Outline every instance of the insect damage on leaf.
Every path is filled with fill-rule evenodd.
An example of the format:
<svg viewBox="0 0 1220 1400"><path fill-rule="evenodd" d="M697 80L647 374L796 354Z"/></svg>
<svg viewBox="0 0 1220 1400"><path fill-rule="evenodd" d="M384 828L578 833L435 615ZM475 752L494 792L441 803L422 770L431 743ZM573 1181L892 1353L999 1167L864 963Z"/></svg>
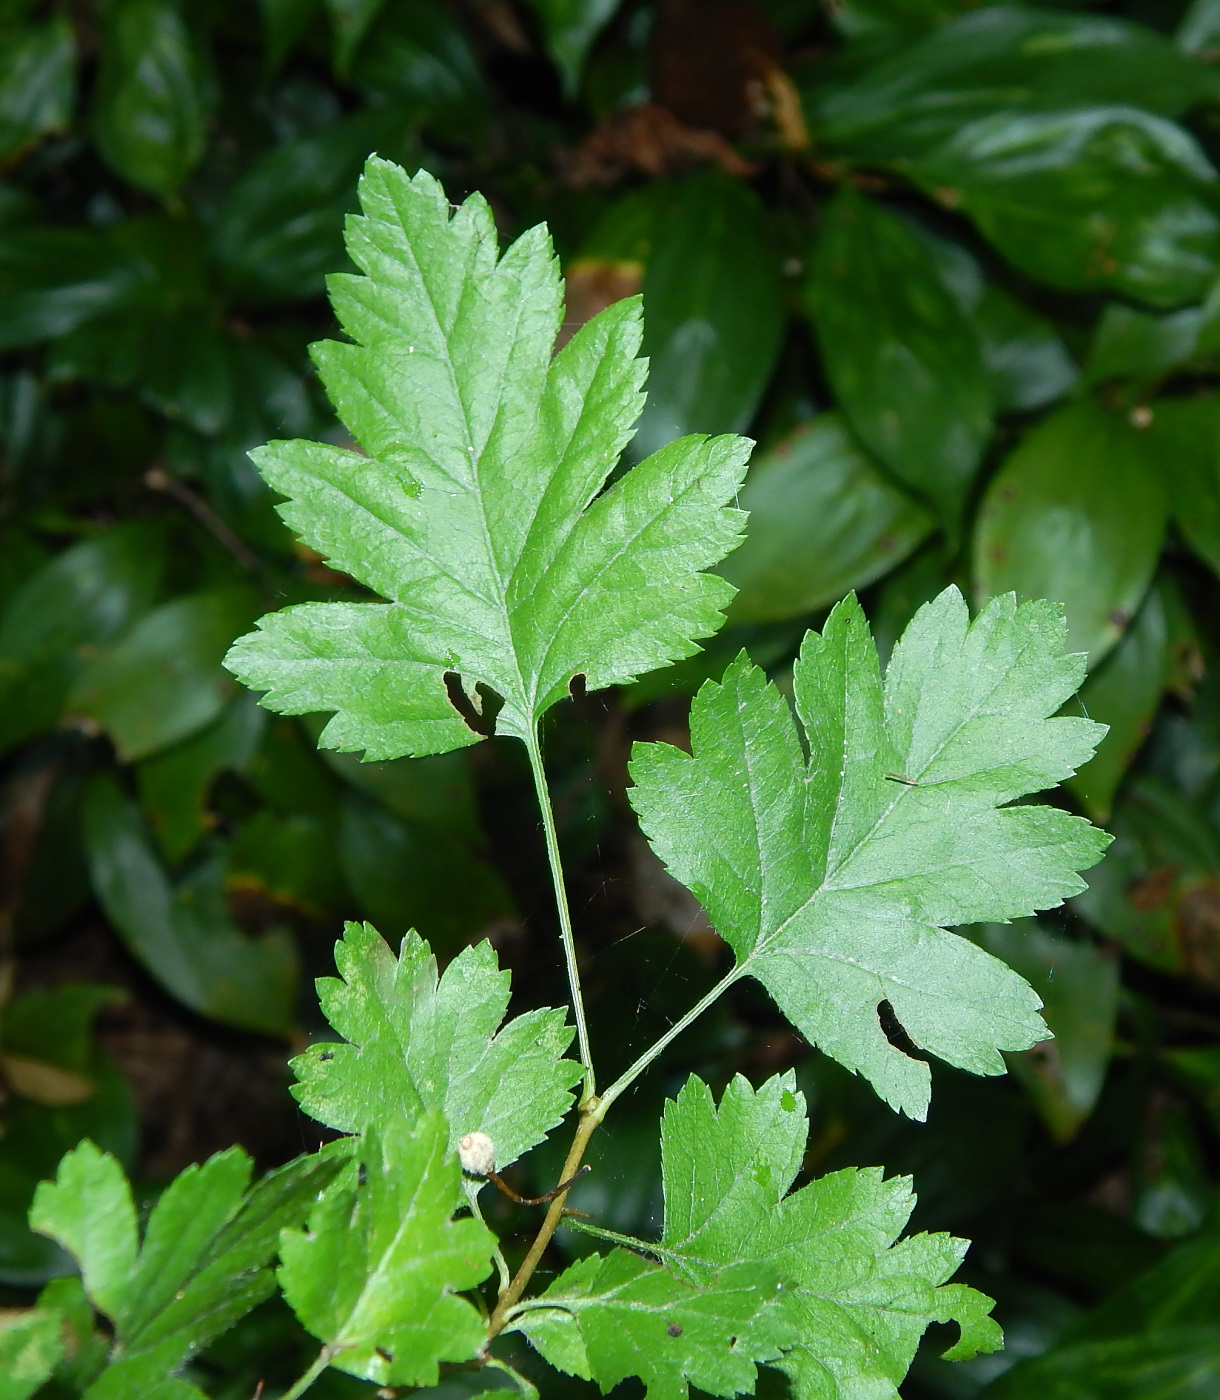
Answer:
<svg viewBox="0 0 1220 1400"><path fill-rule="evenodd" d="M280 713L335 711L319 742L377 759L445 752L477 741L486 728L488 690L498 697L497 731L525 738L548 707L566 696L576 675L591 689L625 681L698 651L696 640L715 632L733 589L706 572L737 544L744 515L732 507L751 444L737 435L685 437L664 447L602 490L642 411L639 298L618 302L590 321L557 355L553 351L562 316L562 283L544 225L526 232L500 258L490 209L478 193L453 213L438 181L372 157L360 184L363 215L348 222L347 249L364 274L331 277L330 300L351 343L322 342L312 352L325 388L364 454L306 441L274 442L252 454L265 480L288 499L280 513L308 545L387 600L383 603L308 603L269 615L231 650L226 665Z"/></svg>
<svg viewBox="0 0 1220 1400"><path fill-rule="evenodd" d="M960 593L952 587L919 611L895 651L883 684L868 626L854 596L835 608L822 635L808 634L794 670L795 707L811 754L807 763L786 700L744 656L700 691L691 712L692 755L666 744L637 744L631 761L632 802L657 853L708 909L712 922L738 955L738 973L757 976L800 1032L845 1066L866 1076L892 1106L921 1119L928 1108L930 1067L891 1044L877 1014L884 1001L913 1044L975 1074L1003 1073L1001 1050L1023 1050L1047 1037L1036 994L1016 972L946 928L975 921L1007 921L1056 905L1085 887L1077 872L1097 862L1111 838L1082 819L1047 806L1008 803L1061 782L1090 757L1105 727L1056 713L1084 678L1084 657L1063 654L1066 632L1060 608L1044 601L1017 605L1011 595L994 600L972 624Z"/></svg>

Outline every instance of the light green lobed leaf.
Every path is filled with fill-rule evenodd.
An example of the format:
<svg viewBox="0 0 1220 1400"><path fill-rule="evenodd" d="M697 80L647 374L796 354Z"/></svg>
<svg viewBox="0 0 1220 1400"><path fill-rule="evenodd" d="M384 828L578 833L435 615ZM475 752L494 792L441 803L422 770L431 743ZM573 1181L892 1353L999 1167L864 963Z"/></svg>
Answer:
<svg viewBox="0 0 1220 1400"><path fill-rule="evenodd" d="M805 1154L808 1127L804 1100L790 1071L754 1091L741 1075L729 1085L718 1109L706 1084L692 1076L676 1100L667 1103L661 1131L666 1220L659 1244L640 1247L659 1256L659 1264L622 1249L581 1260L517 1315L513 1324L557 1368L596 1381L605 1391L627 1376L640 1375L654 1400L683 1400L688 1382L719 1396L754 1392L757 1362L773 1364L789 1375L796 1400L897 1400L898 1389L928 1323L957 1321L962 1337L947 1355L956 1360L999 1347L1002 1334L988 1315L992 1300L962 1284L948 1284L968 1246L946 1235L918 1235L896 1243L915 1204L908 1178L882 1179L880 1169L840 1171L787 1195Z"/></svg>
<svg viewBox="0 0 1220 1400"><path fill-rule="evenodd" d="M495 1238L478 1219L450 1219L460 1198L461 1168L448 1147L448 1128L440 1114L421 1115L410 1130L400 1120L366 1132L358 1156L316 1202L304 1231L288 1230L282 1235L279 1277L284 1294L305 1327L334 1351L333 1366L378 1384L434 1385L438 1377L438 1362L471 1360L486 1341L486 1327L474 1306L454 1294L473 1287L489 1274Z"/></svg>
<svg viewBox="0 0 1220 1400"><path fill-rule="evenodd" d="M289 1163L249 1188L251 1161L240 1148L234 1147L182 1172L164 1191L151 1213L139 1248L132 1191L117 1161L86 1139L62 1159L56 1181L40 1184L30 1214L31 1227L54 1238L77 1259L89 1301L112 1320L114 1331L113 1364L99 1381L99 1395L137 1394L135 1377L161 1379L272 1294L275 1279L268 1265L275 1254L281 1230L304 1219L311 1203L345 1163L336 1147ZM126 1392L120 1378L129 1370L133 1378Z"/></svg>
<svg viewBox="0 0 1220 1400"><path fill-rule="evenodd" d="M876 1011L886 1001L914 1044L976 1074L1003 1073L1001 1050L1022 1050L1047 1037L1035 993L1017 974L946 927L976 921L1006 922L1058 904L1085 887L1076 872L1097 862L1110 838L1081 819L1046 806L1001 804L1054 786L1088 759L1105 729L1082 718L1053 717L1083 679L1084 657L1064 655L1065 624L1057 604L996 598L972 624L960 593L952 587L919 611L895 651L883 687L875 647L854 596L835 608L822 635L808 634L794 672L795 706L812 756L807 765L787 702L743 656L696 697L691 716L692 756L666 744L637 744L631 764L632 802L651 841L673 874L694 892L737 955L739 973L758 977L802 1035L873 1084L890 1105L920 1119L927 1113L929 1066L890 1044Z"/></svg>
<svg viewBox="0 0 1220 1400"><path fill-rule="evenodd" d="M564 1272L540 1299L541 1306L522 1313L514 1325L556 1367L597 1382L604 1393L630 1375L642 1378L649 1400L685 1400L690 1383L713 1395L727 1397L754 1391L757 1363L778 1358L791 1329L777 1302L783 1291L775 1270L764 1263L728 1263L703 1287L692 1285L669 1270L621 1248L604 1257L590 1255Z"/></svg>
<svg viewBox="0 0 1220 1400"><path fill-rule="evenodd" d="M883 1181L880 1169L843 1169L786 1196L804 1156L808 1129L804 1100L790 1071L753 1090L741 1075L727 1087L718 1109L707 1086L693 1076L666 1109L662 1125L662 1162L666 1208L662 1245L673 1267L685 1268L693 1280L706 1285L731 1261L751 1261L771 1267L785 1284L779 1303L789 1329L784 1356L774 1363L790 1376L797 1400L836 1400L865 1395L874 1400L895 1397L929 1322L958 1320L963 1335L948 1355L956 1359L999 1348L1000 1330L988 1316L992 1300L961 1284L946 1285L966 1252L966 1242L944 1235L917 1235L895 1244L915 1204L907 1177Z"/></svg>
<svg viewBox="0 0 1220 1400"><path fill-rule="evenodd" d="M320 376L341 417L366 454L303 441L273 443L252 455L268 484L289 498L280 509L286 522L329 561L389 600L387 604L304 604L270 615L233 647L225 664L279 712L335 711L319 742L379 759L444 752L479 740L448 698L446 673L458 673L470 697L481 682L504 698L497 729L524 738L579 674L591 689L624 682L698 650L695 639L714 633L733 590L722 579L702 573L737 543L743 514L728 507L741 481L750 443L736 436L683 438L662 449L602 491L643 407L639 300L616 303L584 327L558 355L551 355L563 313L561 281L544 226L526 232L499 259L492 213L477 193L453 213L437 180L372 157L359 187L364 215L348 221L347 248L365 276L337 275L329 283L336 315L354 343L323 342L313 348Z"/></svg>
<svg viewBox="0 0 1220 1400"><path fill-rule="evenodd" d="M441 1111L449 1125L451 1151L467 1132L484 1131L495 1143L497 1171L545 1138L571 1106L571 1089L583 1072L578 1062L561 1058L573 1037L564 1010L531 1010L502 1026L510 996L510 973L499 970L495 950L485 941L464 949L438 978L436 958L413 930L404 939L397 959L371 924L349 923L335 953L341 979L318 979L323 1013L349 1044L317 1043L291 1062L299 1081L292 1091L307 1113L331 1127L354 1133L411 1119L422 1111Z"/></svg>

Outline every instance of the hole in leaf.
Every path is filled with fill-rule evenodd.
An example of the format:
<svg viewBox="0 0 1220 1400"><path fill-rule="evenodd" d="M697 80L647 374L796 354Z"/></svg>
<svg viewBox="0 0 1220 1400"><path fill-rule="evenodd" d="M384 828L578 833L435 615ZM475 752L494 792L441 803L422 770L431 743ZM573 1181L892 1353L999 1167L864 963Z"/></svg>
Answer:
<svg viewBox="0 0 1220 1400"><path fill-rule="evenodd" d="M478 698L477 704L466 691L460 674L454 671L446 671L443 677L448 699L471 731L483 737L492 737L495 732L495 722L504 700L490 687L481 681L475 683L475 691Z"/></svg>
<svg viewBox="0 0 1220 1400"><path fill-rule="evenodd" d="M577 701L587 698L587 678L585 674L577 672L570 680L568 688L570 696Z"/></svg>
<svg viewBox="0 0 1220 1400"><path fill-rule="evenodd" d="M877 1006L878 1020L883 1033L891 1046L912 1059L923 1060L923 1055L907 1034L888 999L883 999Z"/></svg>

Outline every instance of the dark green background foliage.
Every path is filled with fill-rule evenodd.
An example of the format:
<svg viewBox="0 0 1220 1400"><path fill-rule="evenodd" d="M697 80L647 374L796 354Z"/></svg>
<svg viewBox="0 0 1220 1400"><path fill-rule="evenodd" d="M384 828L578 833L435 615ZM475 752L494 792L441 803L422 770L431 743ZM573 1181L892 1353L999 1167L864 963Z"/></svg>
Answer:
<svg viewBox="0 0 1220 1400"><path fill-rule="evenodd" d="M1070 801L1118 838L1081 898L1040 922L972 931L1039 988L1056 1041L1012 1059L1009 1078L983 1081L941 1069L928 1124L909 1124L786 1030L764 995L745 986L687 1036L598 1140L580 1204L607 1227L646 1235L658 1219L658 1109L693 1068L716 1084L793 1063L812 1110L808 1171L875 1162L916 1174L917 1225L973 1237L965 1277L998 1298L1008 1351L961 1366L919 1360L906 1396L1169 1400L1220 1394L1220 628L1220 2L986 4L984 0L410 0L0 0L0 1075L0 1288L13 1306L67 1266L57 1246L24 1226L33 1186L86 1134L128 1164L151 1198L170 1173L237 1140L272 1167L315 1131L290 1105L284 1059L322 1023L311 987L344 917L371 919L392 939L415 925L444 956L491 936L525 1006L565 1002L544 863L523 757L502 741L441 758L368 765L312 746L321 723L268 716L219 667L225 650L259 613L293 601L361 598L360 588L296 545L244 453L272 437L344 438L310 371L307 344L333 331L322 278L346 265L340 230L369 150L489 196L506 238L546 218L568 277L571 323L642 289L652 380L633 459L685 431L748 431L761 443L740 500L752 513L747 542L722 568L739 590L725 632L697 659L622 691L559 707L547 732L599 1057L619 1069L715 979L724 950L634 831L624 796L630 740L683 735L689 694L743 646L783 684L801 633L856 587L885 650L920 604L954 581L978 604L1002 591L1060 600L1091 671L1079 703L1112 731L1070 789ZM194 1365L191 1379L219 1398L285 1383L311 1350L282 1305L267 1304ZM500 1201L498 1225L526 1236L532 1215ZM549 1147L516 1180L549 1187ZM335 1375L317 1394L372 1393Z"/></svg>

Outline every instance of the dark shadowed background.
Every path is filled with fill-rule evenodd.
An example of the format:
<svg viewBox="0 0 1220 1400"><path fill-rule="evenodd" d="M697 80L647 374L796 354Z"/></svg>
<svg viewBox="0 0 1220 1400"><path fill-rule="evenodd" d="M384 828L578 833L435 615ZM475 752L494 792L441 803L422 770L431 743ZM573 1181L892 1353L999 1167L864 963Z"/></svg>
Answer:
<svg viewBox="0 0 1220 1400"><path fill-rule="evenodd" d="M415 925L443 956L487 936L513 971L519 1009L566 999L540 833L523 752L505 740L431 759L373 765L313 748L321 722L269 716L219 666L228 644L262 612L288 602L366 596L290 536L244 452L274 436L347 440L310 372L307 344L334 331L323 275L347 266L340 232L370 150L489 197L506 240L545 218L569 282L569 330L620 296L643 291L652 380L634 457L688 431L747 431L760 442L740 503L752 512L748 541L722 568L739 590L724 631L694 662L556 710L547 734L597 1052L612 1073L688 1008L722 967L720 940L637 834L625 797L629 744L641 737L684 742L689 695L743 646L783 684L800 638L847 590L859 589L885 654L918 605L954 581L977 603L1004 591L1059 600L1091 671L1078 705L1112 732L1062 798L1117 835L1085 895L1034 923L969 930L1040 989L1056 1040L1011 1060L1009 1077L985 1081L939 1067L929 1123L909 1124L792 1033L759 989L744 985L682 1039L600 1136L580 1204L610 1228L646 1235L659 1207L657 1114L688 1072L759 1079L793 1063L812 1107L809 1172L875 1162L916 1177L916 1225L973 1238L964 1276L997 1298L1009 1349L961 1366L937 1362L935 1336L902 1391L912 1400L1216 1400L1220 1389L1220 288L1220 0L989 5L979 0L397 0L0 0L0 1306L23 1306L67 1258L24 1224L33 1187L86 1134L119 1156L151 1196L174 1171L236 1141L271 1167L318 1140L288 1094L287 1056L323 1027L312 988L344 918L369 918L393 941ZM191 1370L197 1385L233 1400L294 1376L312 1350L283 1304L264 1305ZM545 1147L515 1174L517 1189L547 1189L559 1164ZM526 1233L533 1215L499 1199L497 1225ZM318 1396L374 1393L332 1371ZM554 1376L548 1398L593 1393Z"/></svg>

